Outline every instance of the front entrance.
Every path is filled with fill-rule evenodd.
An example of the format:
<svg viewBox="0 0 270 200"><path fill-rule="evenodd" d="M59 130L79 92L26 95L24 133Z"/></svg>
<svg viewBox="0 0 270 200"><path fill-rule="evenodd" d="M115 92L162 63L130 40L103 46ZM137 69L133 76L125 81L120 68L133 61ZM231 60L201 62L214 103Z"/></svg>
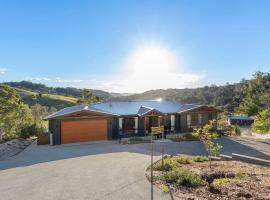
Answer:
<svg viewBox="0 0 270 200"><path fill-rule="evenodd" d="M145 127L149 134L151 131L151 127L163 126L164 125L163 120L164 122L163 117L157 116L149 116L145 117Z"/></svg>

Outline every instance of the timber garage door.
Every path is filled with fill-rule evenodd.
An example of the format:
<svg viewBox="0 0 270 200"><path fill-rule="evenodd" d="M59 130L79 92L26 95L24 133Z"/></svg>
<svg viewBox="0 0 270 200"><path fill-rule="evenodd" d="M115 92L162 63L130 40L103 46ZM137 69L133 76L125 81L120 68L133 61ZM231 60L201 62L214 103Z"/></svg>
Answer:
<svg viewBox="0 0 270 200"><path fill-rule="evenodd" d="M66 121L62 121L61 124L61 144L90 141L107 140L107 120L105 119L95 119L91 120L86 120Z"/></svg>

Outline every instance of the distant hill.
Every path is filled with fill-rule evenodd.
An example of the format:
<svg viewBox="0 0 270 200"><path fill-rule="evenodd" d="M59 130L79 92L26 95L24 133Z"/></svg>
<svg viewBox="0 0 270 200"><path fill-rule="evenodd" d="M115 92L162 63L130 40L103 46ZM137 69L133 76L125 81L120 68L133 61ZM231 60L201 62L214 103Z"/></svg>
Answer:
<svg viewBox="0 0 270 200"><path fill-rule="evenodd" d="M79 98L81 98L83 94L83 89L76 88L70 87L49 87L43 84L26 81L22 81L18 82L7 82L3 83L15 88L19 94L24 102L31 106L36 104L40 104L44 106L54 107L58 109L64 108L64 107L76 105ZM114 93L110 93L105 91L99 90L90 90L94 95L99 97L103 100L108 100L114 97L124 96L128 94Z"/></svg>
<svg viewBox="0 0 270 200"><path fill-rule="evenodd" d="M150 90L143 93L134 94L124 93L125 94L118 93L110 93L105 91L99 90L90 90L95 95L101 97L102 100L121 100L125 101L136 100L146 100L160 98L170 100L178 101L184 103L190 103L217 106L226 110L230 111L234 111L235 108L238 107L243 98L243 94L242 89L243 85L248 82L244 80L239 83L233 84L227 84L223 86L207 86L199 88L189 89L166 89ZM56 107L58 109L69 106L75 105L78 99L82 97L83 89L81 89L70 87L62 88L64 87L49 87L43 84L34 83L26 81L19 82L10 82L4 83L16 89L21 96L24 102L30 105L33 105L37 103L43 105Z"/></svg>
<svg viewBox="0 0 270 200"><path fill-rule="evenodd" d="M243 94L242 89L243 86L247 81L244 80L239 83L233 84L227 84L223 86L206 86L201 88L187 89L166 89L150 90L143 93L125 96L114 97L110 99L117 100L122 100L126 101L133 100L144 100L160 98L168 100L172 100L177 101L184 103L200 104L207 105L216 106L228 111L234 111L236 107L238 107L243 98Z"/></svg>

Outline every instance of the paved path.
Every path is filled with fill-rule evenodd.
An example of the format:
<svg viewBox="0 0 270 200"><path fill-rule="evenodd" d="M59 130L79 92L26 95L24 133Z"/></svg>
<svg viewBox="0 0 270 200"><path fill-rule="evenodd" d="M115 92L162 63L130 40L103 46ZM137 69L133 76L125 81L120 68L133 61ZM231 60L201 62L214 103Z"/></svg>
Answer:
<svg viewBox="0 0 270 200"><path fill-rule="evenodd" d="M150 185L145 176L145 171L150 162L150 144L121 145L115 142L103 142L105 143L51 146L39 146L32 144L21 153L4 161L0 161L0 194L6 200L14 200L18 199L33 200L60 199L67 200L74 199L78 200L83 199L100 199L125 200L150 199ZM239 153L264 158L270 158L270 156L249 145L244 144L237 141L225 138L222 138L218 141L224 146L223 153ZM194 142L183 142L179 143L171 142L165 143L165 149L167 154L184 154L191 155L206 154L202 144L196 141ZM165 193L154 187L154 199L176 199ZM155 151L160 152L160 143L155 143ZM160 158L160 153L155 153L155 159Z"/></svg>

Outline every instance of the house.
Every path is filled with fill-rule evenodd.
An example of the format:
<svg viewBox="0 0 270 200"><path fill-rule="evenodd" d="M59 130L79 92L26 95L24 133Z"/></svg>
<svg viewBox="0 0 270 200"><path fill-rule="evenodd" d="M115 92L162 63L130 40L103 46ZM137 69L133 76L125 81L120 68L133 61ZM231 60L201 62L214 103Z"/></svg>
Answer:
<svg viewBox="0 0 270 200"><path fill-rule="evenodd" d="M210 120L217 118L217 113L221 111L212 107L190 104L183 104L176 102L164 100L149 100L147 101L117 101L97 103L86 105L81 105L65 108L47 117L49 121L49 129L51 136L51 143L54 145L69 143L89 141L108 140L116 139L120 137L145 136L149 135L151 131L151 127L164 126L166 133L180 133L191 132L193 128L200 127L205 124Z"/></svg>
<svg viewBox="0 0 270 200"><path fill-rule="evenodd" d="M250 117L246 116L228 116L228 123L232 125L247 126L249 126L253 124L254 123L254 119Z"/></svg>

